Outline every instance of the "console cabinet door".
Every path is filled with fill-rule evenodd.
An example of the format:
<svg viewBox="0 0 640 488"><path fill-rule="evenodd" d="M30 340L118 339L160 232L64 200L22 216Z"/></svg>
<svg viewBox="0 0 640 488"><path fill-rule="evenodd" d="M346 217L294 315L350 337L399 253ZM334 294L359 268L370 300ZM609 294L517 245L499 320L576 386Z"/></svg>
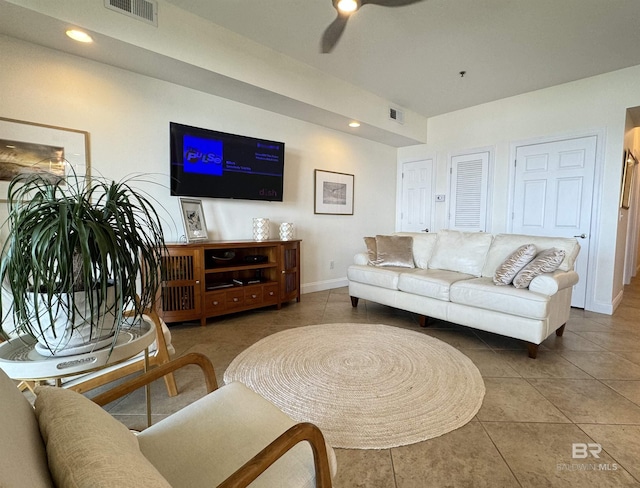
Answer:
<svg viewBox="0 0 640 488"><path fill-rule="evenodd" d="M300 241L292 241L290 242L282 242L280 246L281 250L280 263L282 277L280 287L281 285L280 302L286 302L295 299L300 302Z"/></svg>
<svg viewBox="0 0 640 488"><path fill-rule="evenodd" d="M202 263L202 254L200 248L190 249L183 246L168 246L168 254L163 257L161 298L162 302L162 316L165 322L176 322L200 319L202 314L201 287Z"/></svg>

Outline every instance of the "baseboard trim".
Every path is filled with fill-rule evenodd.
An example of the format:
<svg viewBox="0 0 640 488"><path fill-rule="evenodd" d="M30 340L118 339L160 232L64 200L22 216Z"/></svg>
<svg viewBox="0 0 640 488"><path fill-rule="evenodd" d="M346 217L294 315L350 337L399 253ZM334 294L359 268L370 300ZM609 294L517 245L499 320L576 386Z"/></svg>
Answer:
<svg viewBox="0 0 640 488"><path fill-rule="evenodd" d="M612 306L611 315L615 311L622 301L624 293L624 289L622 289L616 296L612 302Z"/></svg>
<svg viewBox="0 0 640 488"><path fill-rule="evenodd" d="M346 277L341 278L330 280L326 280L322 281L303 284L301 286L301 294L305 294L310 293L343 287L348 286L348 281Z"/></svg>
<svg viewBox="0 0 640 488"><path fill-rule="evenodd" d="M593 302L589 308L585 308L585 310L589 311L608 315L612 315L615 309L620 303L622 299L622 293L620 293L612 303Z"/></svg>

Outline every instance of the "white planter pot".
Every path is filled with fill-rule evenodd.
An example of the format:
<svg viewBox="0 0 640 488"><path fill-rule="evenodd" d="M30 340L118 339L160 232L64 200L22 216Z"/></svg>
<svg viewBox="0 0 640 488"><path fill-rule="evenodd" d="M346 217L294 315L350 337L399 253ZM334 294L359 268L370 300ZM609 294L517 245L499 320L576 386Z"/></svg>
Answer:
<svg viewBox="0 0 640 488"><path fill-rule="evenodd" d="M70 314L71 302L69 294L62 294L52 300L52 318L48 309L39 311L40 323L43 329L39 335L33 331L38 343L35 347L37 352L42 355L55 356L73 355L108 346L112 343L115 326L115 295L114 288L110 287L107 292L107 300L99 305L94 301L94 316L99 314L99 320L97 326L92 327L90 323L91 310L84 291L74 293L76 313L73 324L70 323ZM36 313L31 299L28 305L30 314L34 319L33 324L37 327L35 320ZM47 300L44 296L41 305Z"/></svg>

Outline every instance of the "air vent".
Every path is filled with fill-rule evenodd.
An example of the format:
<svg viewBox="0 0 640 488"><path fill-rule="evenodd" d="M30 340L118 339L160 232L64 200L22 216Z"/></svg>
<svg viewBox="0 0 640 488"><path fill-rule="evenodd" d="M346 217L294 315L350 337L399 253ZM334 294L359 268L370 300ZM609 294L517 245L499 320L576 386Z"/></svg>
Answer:
<svg viewBox="0 0 640 488"><path fill-rule="evenodd" d="M156 1L142 0L104 0L105 7L112 10L153 25L157 27L158 23L157 18L158 5Z"/></svg>
<svg viewBox="0 0 640 488"><path fill-rule="evenodd" d="M400 110L396 108L390 107L389 110L389 118L401 124L405 123L404 122L404 113Z"/></svg>

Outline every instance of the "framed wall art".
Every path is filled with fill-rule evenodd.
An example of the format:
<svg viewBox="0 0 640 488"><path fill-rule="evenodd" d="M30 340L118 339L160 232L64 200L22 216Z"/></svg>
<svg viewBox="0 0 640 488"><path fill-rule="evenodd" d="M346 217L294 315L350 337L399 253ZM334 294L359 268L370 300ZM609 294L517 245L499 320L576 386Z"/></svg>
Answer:
<svg viewBox="0 0 640 488"><path fill-rule="evenodd" d="M186 242L193 242L208 240L208 233L204 216L201 199L180 198L181 214L185 230Z"/></svg>
<svg viewBox="0 0 640 488"><path fill-rule="evenodd" d="M621 192L620 207L627 209L630 207L631 190L632 186L634 169L638 162L637 160L630 150L626 149L624 152L623 168Z"/></svg>
<svg viewBox="0 0 640 488"><path fill-rule="evenodd" d="M50 175L52 179L65 178L72 172L79 176L85 176L90 177L90 166L89 133L85 131L0 117L0 199L5 199L9 181L18 174L31 173L44 173Z"/></svg>
<svg viewBox="0 0 640 488"><path fill-rule="evenodd" d="M315 199L314 214L353 215L354 211L354 175L342 173L321 170L315 169Z"/></svg>

